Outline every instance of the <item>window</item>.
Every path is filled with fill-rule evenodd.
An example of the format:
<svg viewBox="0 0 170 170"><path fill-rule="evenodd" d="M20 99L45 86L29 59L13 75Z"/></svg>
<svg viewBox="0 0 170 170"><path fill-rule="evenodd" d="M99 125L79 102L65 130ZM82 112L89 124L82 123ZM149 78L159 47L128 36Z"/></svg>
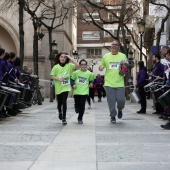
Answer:
<svg viewBox="0 0 170 170"><path fill-rule="evenodd" d="M111 37L109 33L105 31L104 33L104 37ZM106 29L113 35L114 34L114 30L112 29Z"/></svg>
<svg viewBox="0 0 170 170"><path fill-rule="evenodd" d="M112 13L108 13L108 20L110 21L114 21L114 17Z"/></svg>
<svg viewBox="0 0 170 170"><path fill-rule="evenodd" d="M95 13L89 14L90 13L85 13L84 12L83 17L86 21L91 21L92 20L90 16L88 15L92 15L92 18L96 21L100 21L99 13Z"/></svg>
<svg viewBox="0 0 170 170"><path fill-rule="evenodd" d="M100 32L98 31L83 31L82 38L82 40L100 40Z"/></svg>
<svg viewBox="0 0 170 170"><path fill-rule="evenodd" d="M87 49L87 58L94 58L92 57L101 58L102 56L102 49Z"/></svg>

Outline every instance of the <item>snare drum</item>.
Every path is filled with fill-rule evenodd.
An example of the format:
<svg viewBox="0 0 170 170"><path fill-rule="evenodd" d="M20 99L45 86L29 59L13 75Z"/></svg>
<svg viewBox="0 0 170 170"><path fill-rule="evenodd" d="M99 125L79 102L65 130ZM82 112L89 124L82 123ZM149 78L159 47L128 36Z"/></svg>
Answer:
<svg viewBox="0 0 170 170"><path fill-rule="evenodd" d="M158 98L158 100L163 107L166 108L170 107L170 89L167 91L162 95Z"/></svg>
<svg viewBox="0 0 170 170"><path fill-rule="evenodd" d="M158 101L158 99L163 93L162 89L157 89L153 91L154 96L156 101Z"/></svg>
<svg viewBox="0 0 170 170"><path fill-rule="evenodd" d="M0 112L2 110L2 106L3 107L7 97L8 95L4 92L6 91L0 90Z"/></svg>
<svg viewBox="0 0 170 170"><path fill-rule="evenodd" d="M30 106L32 105L33 98L34 96L34 92L31 90L26 88L25 91L24 97L23 100L21 100L19 101L25 105Z"/></svg>
<svg viewBox="0 0 170 170"><path fill-rule="evenodd" d="M20 100L24 99L25 92L25 88L21 86L13 85L11 85L12 88L20 91L20 94L19 98Z"/></svg>
<svg viewBox="0 0 170 170"><path fill-rule="evenodd" d="M4 102L4 106L9 107L11 108L13 104L17 104L18 102L19 97L20 93L21 92L15 89L4 86L1 86L1 87L5 92L6 93L8 94L6 101Z"/></svg>

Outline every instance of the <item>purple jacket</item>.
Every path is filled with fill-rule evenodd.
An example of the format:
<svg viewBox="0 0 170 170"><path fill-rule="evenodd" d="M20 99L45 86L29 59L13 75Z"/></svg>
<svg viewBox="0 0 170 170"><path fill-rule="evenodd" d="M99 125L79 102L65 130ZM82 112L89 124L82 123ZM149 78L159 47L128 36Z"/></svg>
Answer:
<svg viewBox="0 0 170 170"><path fill-rule="evenodd" d="M2 59L0 61L0 81L5 82L3 83L8 83L9 78L8 74L7 74L9 70L8 69L8 62L6 60Z"/></svg>
<svg viewBox="0 0 170 170"><path fill-rule="evenodd" d="M140 69L137 76L137 87L143 87L148 84L148 80L145 79L148 79L147 69L144 67Z"/></svg>
<svg viewBox="0 0 170 170"><path fill-rule="evenodd" d="M156 63L154 68L153 75L156 76L163 77L164 73L164 65L159 62L157 63ZM155 77L152 78L155 79Z"/></svg>
<svg viewBox="0 0 170 170"><path fill-rule="evenodd" d="M98 78L96 78L95 83L96 87L102 86L104 83L104 81L102 77Z"/></svg>

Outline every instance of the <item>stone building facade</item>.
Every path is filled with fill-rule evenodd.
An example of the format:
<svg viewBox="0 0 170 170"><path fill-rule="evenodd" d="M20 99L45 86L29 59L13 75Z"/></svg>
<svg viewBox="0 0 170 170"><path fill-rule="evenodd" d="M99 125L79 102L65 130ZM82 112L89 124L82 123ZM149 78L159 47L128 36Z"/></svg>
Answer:
<svg viewBox="0 0 170 170"><path fill-rule="evenodd" d="M12 51L16 53L18 57L19 55L19 25L18 27L19 20L18 13L18 9L14 9L16 10L11 10L7 12L1 12L0 15L0 47L4 48L7 52L11 52ZM65 20L63 25L53 30L52 36L52 40L56 41L58 45L58 50L59 52L63 51L67 52L71 55L76 46L76 39L77 41L76 34L77 26L76 24L77 22L74 16L67 16L69 17ZM46 34L45 35L42 40L38 42L38 50L39 54L38 59L39 72L40 84L44 86L45 87L42 91L43 96L45 97L49 97L50 84L49 80L51 68L51 63L49 59L49 50L48 33L47 29L42 27L42 32ZM32 20L31 20L29 15L25 11L24 14L24 33L25 45L24 54L25 52L24 61L24 65L33 68L33 29Z"/></svg>

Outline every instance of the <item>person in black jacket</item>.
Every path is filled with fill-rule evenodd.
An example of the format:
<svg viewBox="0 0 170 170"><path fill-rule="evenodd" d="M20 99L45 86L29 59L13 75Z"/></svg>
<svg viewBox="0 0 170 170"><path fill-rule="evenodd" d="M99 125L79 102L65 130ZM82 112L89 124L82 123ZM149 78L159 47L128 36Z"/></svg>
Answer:
<svg viewBox="0 0 170 170"><path fill-rule="evenodd" d="M138 62L139 70L137 77L137 87L140 97L141 109L138 111L136 112L139 114L145 114L146 112L147 101L146 100L146 94L144 90L144 86L148 84L148 76L146 67L144 66L144 62L142 61L140 61Z"/></svg>

